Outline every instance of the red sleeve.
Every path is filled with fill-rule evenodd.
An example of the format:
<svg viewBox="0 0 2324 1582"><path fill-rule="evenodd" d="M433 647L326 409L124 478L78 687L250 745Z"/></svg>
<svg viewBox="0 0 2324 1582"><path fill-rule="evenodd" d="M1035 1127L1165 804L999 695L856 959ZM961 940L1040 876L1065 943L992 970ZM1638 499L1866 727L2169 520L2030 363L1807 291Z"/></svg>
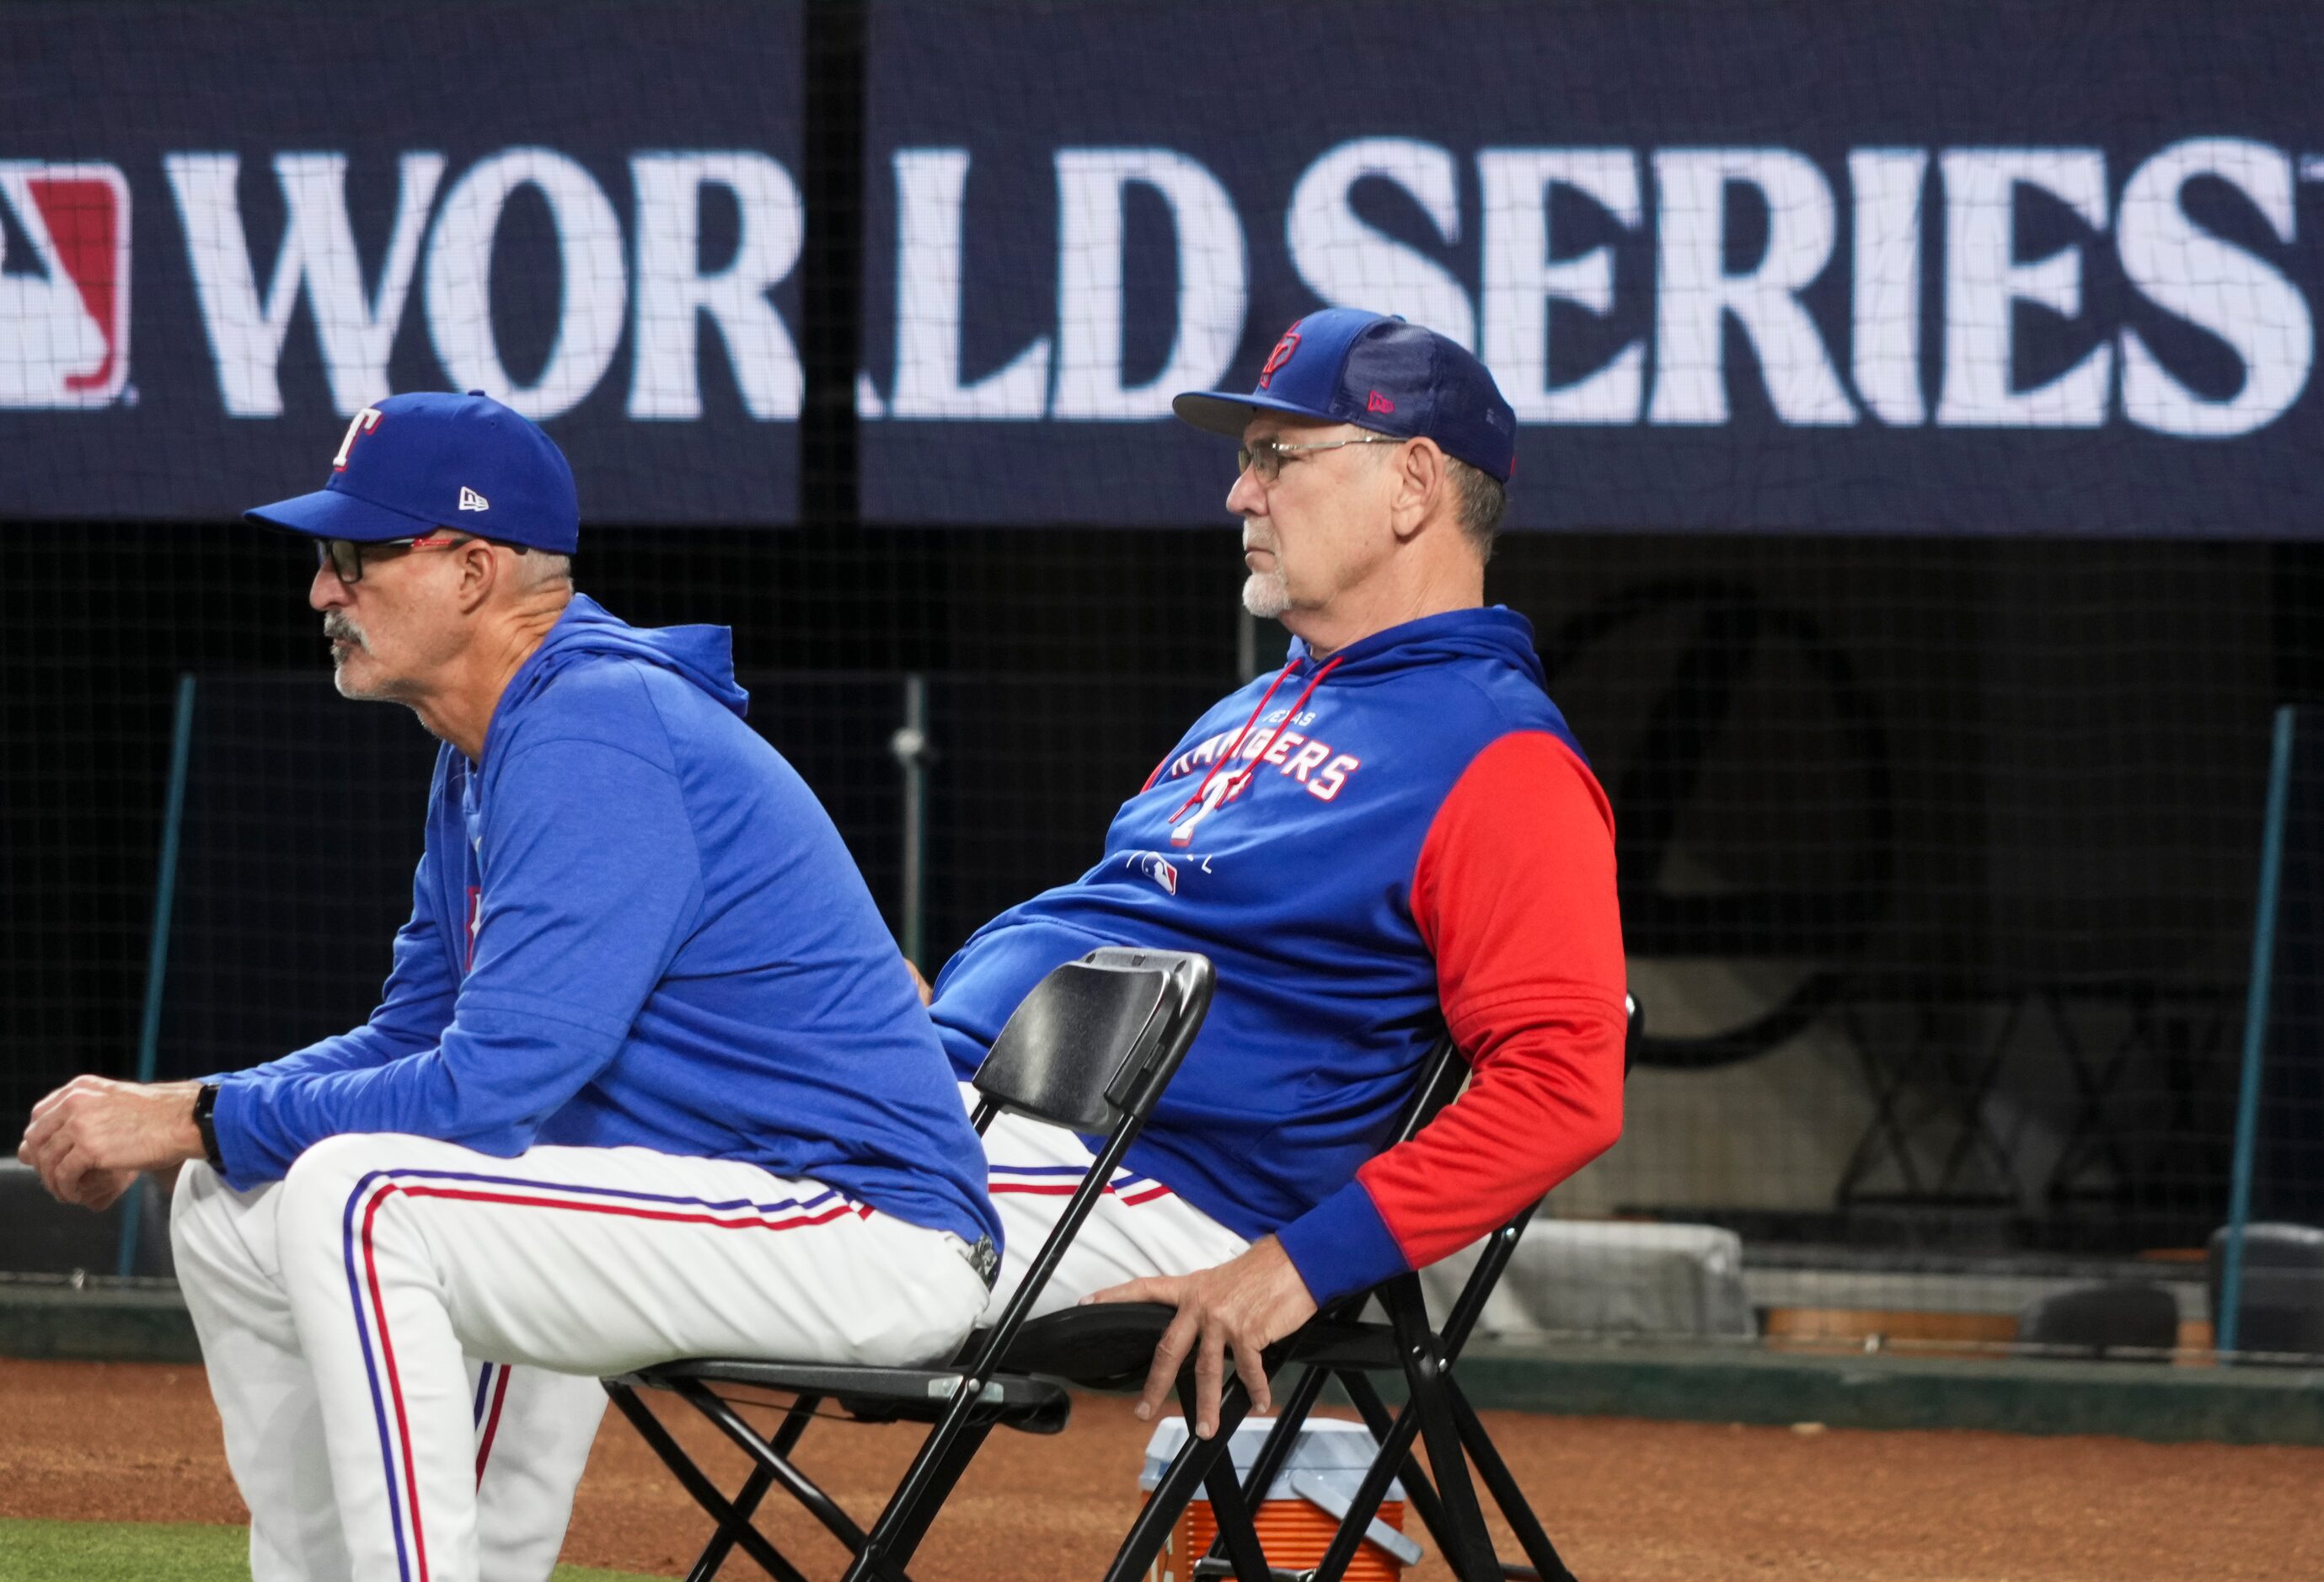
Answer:
<svg viewBox="0 0 2324 1582"><path fill-rule="evenodd" d="M1367 1163L1357 1174L1411 1268L1422 1267L1484 1236L1614 1144L1621 1126L1626 974L1617 897L1612 817L1600 786L1571 749L1548 732L1522 731L1501 738L1478 755L1438 810L1415 869L1412 909L1434 959L1447 1027L1474 1070L1467 1090L1416 1136Z"/></svg>

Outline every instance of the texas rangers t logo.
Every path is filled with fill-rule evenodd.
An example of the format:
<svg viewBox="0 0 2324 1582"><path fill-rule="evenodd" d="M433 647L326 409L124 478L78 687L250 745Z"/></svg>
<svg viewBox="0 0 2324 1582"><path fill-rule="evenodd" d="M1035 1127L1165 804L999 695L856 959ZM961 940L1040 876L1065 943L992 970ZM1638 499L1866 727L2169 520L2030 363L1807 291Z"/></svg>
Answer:
<svg viewBox="0 0 2324 1582"><path fill-rule="evenodd" d="M351 420L334 460L333 468L334 472L344 472L346 468L351 452L359 436L375 428L384 414L375 407L366 406L359 410Z"/></svg>
<svg viewBox="0 0 2324 1582"><path fill-rule="evenodd" d="M1302 338L1295 327L1286 331L1271 351L1261 370L1258 382L1259 388L1266 389L1269 387L1273 374L1291 360Z"/></svg>

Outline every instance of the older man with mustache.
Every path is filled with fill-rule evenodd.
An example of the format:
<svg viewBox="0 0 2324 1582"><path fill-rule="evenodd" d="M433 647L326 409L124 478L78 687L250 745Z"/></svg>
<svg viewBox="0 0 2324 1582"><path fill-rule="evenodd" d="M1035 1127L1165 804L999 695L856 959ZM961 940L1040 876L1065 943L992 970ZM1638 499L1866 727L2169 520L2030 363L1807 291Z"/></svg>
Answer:
<svg viewBox="0 0 2324 1582"><path fill-rule="evenodd" d="M60 1199L102 1208L144 1169L180 1167L172 1224L177 1271L199 1334L233 1471L251 1512L254 1580L546 1578L605 1398L597 1377L687 1355L759 1355L893 1366L950 1355L986 1303L1000 1231L945 1058L859 874L814 795L746 724L724 628L632 629L572 588L578 506L564 455L522 416L478 394L393 396L355 416L326 489L249 513L316 542L310 603L322 613L342 694L407 704L442 742L427 812L427 845L382 1004L364 1026L273 1062L204 1081L142 1087L81 1077L37 1105L18 1152Z"/></svg>

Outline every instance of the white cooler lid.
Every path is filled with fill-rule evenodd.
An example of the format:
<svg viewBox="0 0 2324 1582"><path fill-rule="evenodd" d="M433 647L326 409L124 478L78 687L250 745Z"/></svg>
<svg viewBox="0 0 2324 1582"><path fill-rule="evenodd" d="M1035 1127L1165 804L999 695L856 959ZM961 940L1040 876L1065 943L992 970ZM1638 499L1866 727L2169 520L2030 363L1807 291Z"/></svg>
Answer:
<svg viewBox="0 0 2324 1582"><path fill-rule="evenodd" d="M1302 1496L1290 1487L1290 1474L1297 1470L1344 1474L1350 1494L1378 1452L1378 1443L1365 1424L1343 1420L1312 1417L1304 1424L1293 1451L1266 1497L1269 1499L1295 1499ZM1139 1488L1151 1492L1185 1443L1189 1430L1183 1416L1170 1415L1158 1424L1148 1445L1139 1480ZM1231 1437L1230 1450L1238 1475L1247 1478L1272 1427L1272 1417L1246 1418ZM1392 1482L1386 1498L1401 1501L1405 1496L1400 1482Z"/></svg>

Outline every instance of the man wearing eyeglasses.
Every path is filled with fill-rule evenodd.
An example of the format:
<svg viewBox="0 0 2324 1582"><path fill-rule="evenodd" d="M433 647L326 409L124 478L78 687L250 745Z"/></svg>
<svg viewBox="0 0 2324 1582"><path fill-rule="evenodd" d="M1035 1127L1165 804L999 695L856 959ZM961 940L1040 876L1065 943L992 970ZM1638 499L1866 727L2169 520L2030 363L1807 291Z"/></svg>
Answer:
<svg viewBox="0 0 2324 1582"><path fill-rule="evenodd" d="M1019 997L1044 971L1102 943L1199 951L1213 960L1219 986L1204 1027L1117 1181L1045 1292L1045 1301L1137 1300L1176 1304L1139 1409L1150 1417L1194 1354L1199 1433L1214 1432L1227 1350L1261 1412L1270 1407L1259 1353L1332 1300L1438 1259L1486 1234L1611 1145L1619 1132L1625 989L1610 810L1545 684L1525 618L1483 602L1483 574L1514 464L1515 417L1486 369L1459 344L1404 320L1334 308L1306 316L1277 341L1250 391L1181 394L1178 417L1242 443L1227 508L1243 520L1246 608L1293 632L1287 664L1221 701L1196 722L1115 816L1101 862L1080 878L1009 910L974 934L937 976L931 1010L959 1072L971 1071ZM1036 1246L1058 1202L1054 1181L1090 1160L1071 1135L1004 1118L985 1136L991 1187L1013 1249ZM1385 1151L1427 1048L1448 1027L1474 1071L1469 1090L1418 1136Z"/></svg>
<svg viewBox="0 0 2324 1582"><path fill-rule="evenodd" d="M632 629L572 589L578 506L566 458L533 423L475 392L392 396L355 416L325 489L248 513L317 543L312 588L344 695L404 703L441 741L410 920L397 935L384 998L365 1026L244 1072L146 1087L81 1078L40 1102L18 1152L60 1199L104 1208L144 1169L179 1166L171 1241L251 1523L254 1579L547 1577L605 1397L596 1378L684 1355L758 1355L893 1366L950 1354L986 1304L999 1237L979 1151L941 1050L839 835L789 765L745 725L725 628Z"/></svg>

